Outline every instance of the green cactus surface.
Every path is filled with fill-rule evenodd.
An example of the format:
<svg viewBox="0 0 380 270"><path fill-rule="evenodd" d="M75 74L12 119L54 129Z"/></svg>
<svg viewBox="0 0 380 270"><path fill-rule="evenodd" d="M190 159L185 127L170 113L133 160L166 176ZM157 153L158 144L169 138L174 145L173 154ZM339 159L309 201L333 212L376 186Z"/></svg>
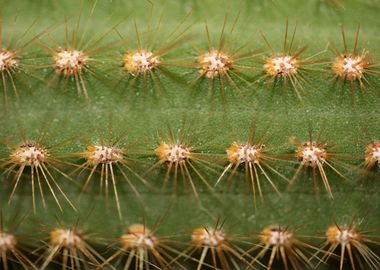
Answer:
<svg viewBox="0 0 380 270"><path fill-rule="evenodd" d="M354 256L356 269L380 269L380 161L366 169L366 147L380 139L379 103L380 99L380 0L254 0L206 1L48 0L0 0L1 22L1 49L16 52L17 66L10 70L0 65L0 203L2 214L1 232L12 231L26 248L22 253L41 270L48 257L44 251L50 244L49 236L52 228L75 227L86 233L90 245L101 257L99 264L89 261L86 268L74 267L70 269L123 269L123 263L116 265L116 260L103 262L119 250L119 239L129 225L141 223L154 230L155 235L172 238L176 250L164 264L175 269L226 269L225 264L214 266L212 256L206 258L204 266L199 264L201 253L184 255L190 244L192 231L196 228L212 226L225 220L223 230L230 235L244 260L252 261L264 245L249 253L243 253L259 242L259 232L272 225L280 225L296 231L295 238L318 248L324 243L326 230L335 224L350 226L364 219L358 231L368 231L373 265L362 259L362 266ZM248 165L234 166L220 178L229 163L226 150L234 143L246 144L253 132L255 136L251 143L259 143L266 155L263 162L252 163L250 174ZM296 155L297 147L310 140L310 136L330 153L337 153L321 164L331 190L332 199L323 184L320 168L301 167ZM50 155L40 169L25 167L11 196L21 165L9 156L22 144L39 142ZM74 75L59 73L53 56L58 50L77 48L89 53L85 69ZM231 57L239 55L230 70L210 78L200 72L199 57L212 49ZM336 77L332 69L336 57L345 53L342 31L345 37L346 57L351 57L356 45L355 54L368 64L360 79ZM143 74L126 72L125 54L135 52L139 47L157 54L159 64ZM299 59L297 75L281 74L275 79L265 73L264 64L267 59L280 54L295 56ZM172 165L156 156L161 143L185 145L195 153L184 165ZM91 152L91 144L122 148L121 160L110 165L85 163ZM304 253L313 265L301 265L299 269L340 269L340 247L327 261L321 261L325 253L310 249ZM231 269L267 269L269 253L249 266L240 261L230 265ZM146 263L142 266L133 262L129 269L162 269L163 265ZM46 269L62 269L62 259L56 255ZM255 169L260 181L261 192L255 182L255 198L249 176L256 179ZM17 263L11 261L8 269L34 269ZM279 256L271 269L286 269ZM351 269L349 255L345 252L344 269ZM42 201L37 177L41 180L46 207ZM56 201L45 180L43 172L50 181ZM35 204L33 209L32 180L35 186ZM287 30L287 42L284 50L284 37ZM279 191L275 191L268 178ZM0 263L5 256L0 253ZM7 269L4 263L0 269Z"/></svg>

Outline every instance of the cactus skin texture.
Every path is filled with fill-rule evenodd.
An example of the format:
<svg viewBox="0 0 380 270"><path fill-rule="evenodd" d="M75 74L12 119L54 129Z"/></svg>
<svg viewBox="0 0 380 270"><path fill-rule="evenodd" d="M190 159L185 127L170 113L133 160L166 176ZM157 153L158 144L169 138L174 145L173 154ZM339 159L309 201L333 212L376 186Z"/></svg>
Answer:
<svg viewBox="0 0 380 270"><path fill-rule="evenodd" d="M312 0L150 1L0 0L1 11L0 70L0 208L2 212L0 231L0 269L57 269L78 264L94 269L122 268L127 265L134 269L157 269L134 254L120 252L123 238L135 224L150 230L131 235L137 246L153 235L156 248L145 253L159 268L168 263L173 269L216 269L215 265L224 267L290 269L297 265L302 269L380 269L380 191L380 108L380 73L379 0ZM263 235L269 234L272 225L290 233L302 248L302 255L311 258L315 253L322 261L290 258L295 246L270 258L274 246L281 251L281 244L269 244L263 254ZM46 178L55 180L62 192L54 184L55 198L43 180L41 191L37 179L46 179L41 170L31 172L32 164L44 159L34 147L24 154L14 152L27 140L37 141L54 161ZM203 241L191 242L192 231L207 235L219 230L229 237L223 244L223 255L217 249L218 245L202 245ZM364 256L350 255L346 244L344 253L339 249L348 236L352 247L364 250ZM25 166L10 204L8 203L20 166L21 159ZM68 233L50 236L67 228L78 233L77 238ZM66 243L64 247L54 251L53 239ZM243 145L257 145L261 156L254 156L257 150ZM82 247L80 258L69 260ZM349 236L347 228L354 228L357 235ZM298 63L285 58L296 54ZM299 148L313 141L315 147ZM117 153L109 153L110 149L122 149ZM86 55L77 56L82 48ZM17 245L17 254L10 252ZM275 62L267 59L276 56Z"/></svg>

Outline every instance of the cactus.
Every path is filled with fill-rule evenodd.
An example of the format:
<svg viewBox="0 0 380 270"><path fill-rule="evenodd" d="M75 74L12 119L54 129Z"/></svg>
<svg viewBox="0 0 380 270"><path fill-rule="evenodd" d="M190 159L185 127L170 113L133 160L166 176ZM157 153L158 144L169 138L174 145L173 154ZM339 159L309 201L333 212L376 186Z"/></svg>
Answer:
<svg viewBox="0 0 380 270"><path fill-rule="evenodd" d="M136 269L314 269L376 269L380 267L379 216L380 130L379 119L380 59L378 34L380 5L378 0L204 1L28 1L1 1L0 78L1 99L0 200L1 217L0 236L0 269Z"/></svg>

